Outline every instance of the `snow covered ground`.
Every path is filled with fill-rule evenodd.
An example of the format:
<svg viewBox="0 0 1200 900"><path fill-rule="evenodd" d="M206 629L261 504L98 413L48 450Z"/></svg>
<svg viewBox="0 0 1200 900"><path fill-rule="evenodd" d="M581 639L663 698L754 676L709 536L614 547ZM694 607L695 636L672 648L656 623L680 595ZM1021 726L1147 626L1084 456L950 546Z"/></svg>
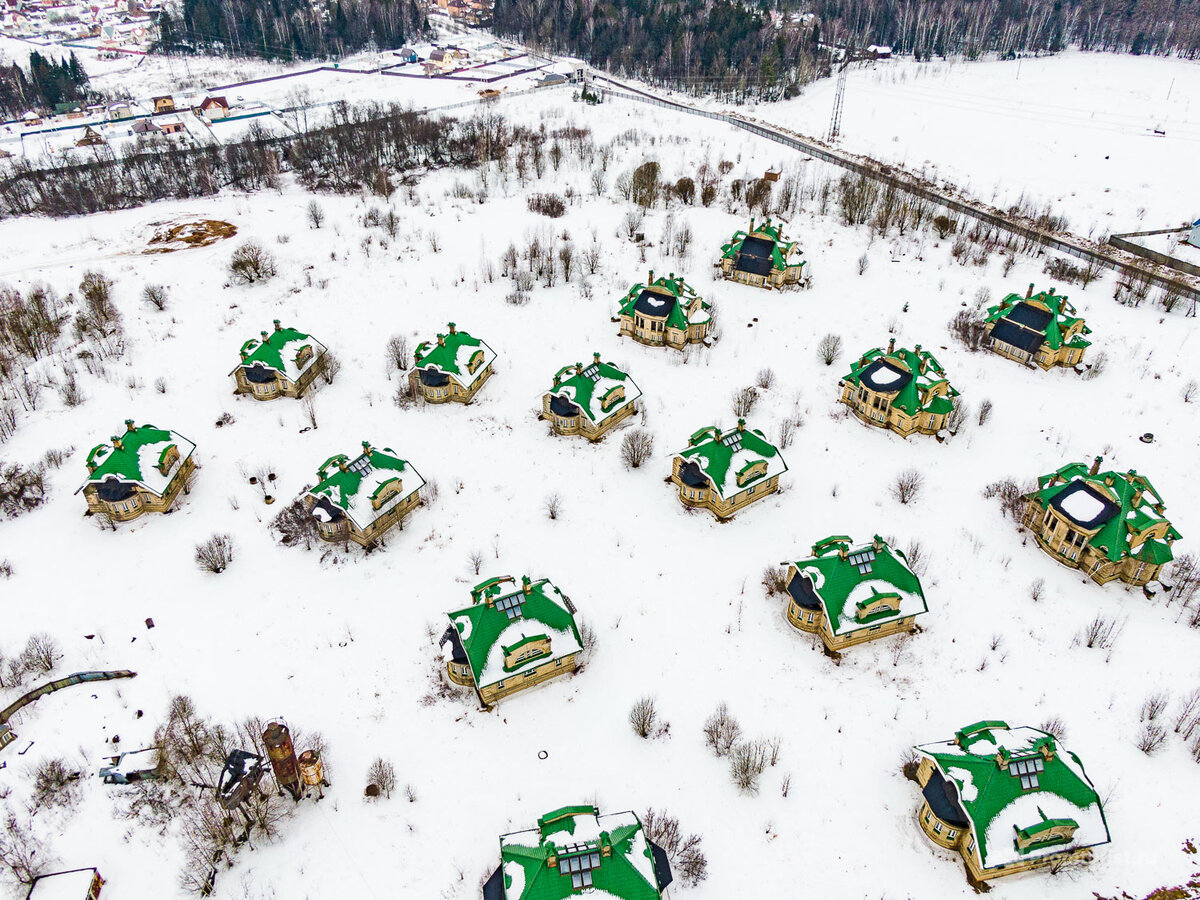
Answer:
<svg viewBox="0 0 1200 900"><path fill-rule="evenodd" d="M603 197L591 197L591 164L572 158L524 187L492 170L487 203L453 197L455 185L479 189L479 172L438 171L392 202L403 223L395 241L360 220L378 198L318 197L329 218L318 231L304 222L310 196L297 188L174 203L80 219L0 221L6 284L73 290L89 267L114 277L129 346L104 379L81 377L86 403L67 410L52 390L3 449L4 459L33 461L49 448L73 446L42 509L0 525L0 557L10 560L0 647L14 654L31 631L53 632L65 652L57 671L130 667L136 680L69 689L41 700L19 723L20 741L1 753L0 793L20 804L37 761L56 754L99 768L98 744L141 709L156 723L177 692L220 720L279 715L326 735L331 788L322 804L302 803L280 842L244 852L215 887L218 898L368 897L473 898L498 859L498 837L563 804L597 801L603 811L665 807L705 838L710 878L672 897L718 900L739 896L971 897L957 858L934 847L917 829L918 788L899 773L903 752L984 717L1033 726L1058 715L1106 802L1113 842L1077 880L1023 875L995 883L997 898L1071 898L1126 888L1137 895L1187 876L1179 844L1194 836L1200 770L1175 736L1152 758L1135 748L1140 704L1154 690L1180 697L1200 684L1196 632L1175 621L1176 610L1115 585L1101 588L1049 560L980 491L1005 475L1024 480L1100 453L1153 479L1190 550L1200 486L1191 475L1197 416L1179 392L1195 372L1197 320L1114 304L1109 280L1066 288L1109 363L1099 379L1033 371L952 344L945 324L965 302L1046 283L1041 258L963 268L931 233L879 240L807 210L790 223L814 271L812 290L776 294L713 279L712 262L744 217L715 204L649 212L646 253L616 235L626 211L613 182L644 159L658 159L668 180L728 159L733 180L780 162L780 147L713 123L634 104L583 108L559 91L501 107L528 124L584 125L613 150ZM491 714L466 701L424 704L445 618L485 576L549 576L596 627L600 644L583 673L507 699ZM923 629L893 666L891 641L855 648L836 666L763 595L763 567L807 555L813 541L837 533L921 541L930 558ZM316 553L276 546L266 524L333 452L351 452L363 440L392 447L441 489L379 553L323 568ZM786 457L785 490L723 524L683 508L665 479L673 452L704 424L733 425L730 397L769 366L776 376L748 420L772 435L784 417L804 418ZM993 416L944 444L918 436L906 441L836 414L837 381L853 355L888 342L931 347L970 406L993 400ZM197 444L197 484L172 515L144 517L112 534L83 516L84 457L130 418L177 430ZM34 818L63 868L98 865L108 900L175 896L178 842L115 817L119 789L88 779L77 813L43 812ZM620 431L598 445L553 436L535 416L555 370L597 351L629 372L641 389L656 456L632 473L619 460ZM427 340L450 320L497 350L497 372L472 405L397 409L382 346L391 333ZM319 428L309 431L298 403L233 397L238 346L276 319L311 333L342 357L342 374L315 396ZM648 270L680 272L719 309L720 341L685 357L618 339L614 303ZM489 279L507 245L535 233L603 249L597 275L535 290L528 306L506 305L510 282ZM783 753L756 796L740 795L702 741L701 724L723 700L751 737L780 735ZM192 216L228 220L240 229L233 240L164 255L141 255L150 224ZM279 257L280 276L262 286L227 287L224 265L243 239L258 239ZM378 754L390 758L417 798L363 802L366 768ZM196 570L192 547L215 532L232 534L238 556L220 577ZM629 730L628 707L653 693L671 736L647 743ZM527 212L525 195L571 187L588 199L554 221ZM1098 611L1125 623L1112 655L1074 642ZM920 498L902 507L889 494L896 473L914 465L927 474ZM695 234L688 258L672 258L658 245L668 215ZM239 472L266 464L276 472L280 502L268 508ZM827 331L843 336L843 358L825 368L814 349ZM168 284L170 303L162 313L138 299L144 283ZM563 497L557 521L542 508L549 493ZM468 566L474 550L486 557L479 577ZM1044 577L1043 599L1030 599L1029 584ZM784 175L805 172L791 156Z"/></svg>
<svg viewBox="0 0 1200 900"><path fill-rule="evenodd" d="M848 72L840 147L868 154L953 183L979 198L1006 207L1026 200L1041 208L1047 203L1069 219L1071 230L1084 236L1171 226L1200 215L1195 197L1180 195L1180 186L1195 182L1194 161L1200 141L1200 63L1181 59L1067 51L1058 55L1012 61L939 61L920 63L901 58L856 65ZM757 107L760 118L822 138L827 133L837 79L826 79L811 85L795 100Z"/></svg>

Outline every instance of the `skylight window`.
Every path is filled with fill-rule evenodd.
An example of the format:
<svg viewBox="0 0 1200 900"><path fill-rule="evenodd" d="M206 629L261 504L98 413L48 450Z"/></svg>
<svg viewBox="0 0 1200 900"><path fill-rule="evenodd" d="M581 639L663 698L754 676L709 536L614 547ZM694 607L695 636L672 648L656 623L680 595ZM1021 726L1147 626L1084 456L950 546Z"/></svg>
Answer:
<svg viewBox="0 0 1200 900"><path fill-rule="evenodd" d="M596 851L586 851L584 853L559 856L559 869L562 874L571 876L573 889L593 887L592 871L600 866L600 853Z"/></svg>
<svg viewBox="0 0 1200 900"><path fill-rule="evenodd" d="M1039 787L1038 773L1044 771L1044 762L1041 756L1011 762L1008 767L1010 775L1020 778L1022 790L1033 790Z"/></svg>
<svg viewBox="0 0 1200 900"><path fill-rule="evenodd" d="M511 621L521 617L524 594L517 593L510 595L499 600L496 605L498 609L506 613L506 614Z"/></svg>
<svg viewBox="0 0 1200 900"><path fill-rule="evenodd" d="M355 474L362 475L372 470L371 460L365 453L348 466L348 471Z"/></svg>
<svg viewBox="0 0 1200 900"><path fill-rule="evenodd" d="M593 363L583 370L583 376L597 382L598 378L599 367L597 364Z"/></svg>
<svg viewBox="0 0 1200 900"><path fill-rule="evenodd" d="M741 449L742 443L742 435L740 431L735 431L722 439L722 444L735 452Z"/></svg>
<svg viewBox="0 0 1200 900"><path fill-rule="evenodd" d="M865 575L871 573L876 556L874 548L868 548L850 554L848 558L849 563L856 567L860 575Z"/></svg>

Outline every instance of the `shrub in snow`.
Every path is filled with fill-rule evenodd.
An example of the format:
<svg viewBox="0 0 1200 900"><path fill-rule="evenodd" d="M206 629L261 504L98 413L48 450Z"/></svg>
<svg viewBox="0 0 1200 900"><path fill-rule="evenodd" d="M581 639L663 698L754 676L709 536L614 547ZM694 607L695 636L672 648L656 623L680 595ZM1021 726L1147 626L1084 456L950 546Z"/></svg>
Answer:
<svg viewBox="0 0 1200 900"><path fill-rule="evenodd" d="M1046 261L1043 271L1056 281L1062 281L1073 283L1081 279L1083 273L1083 269L1064 258L1051 258Z"/></svg>
<svg viewBox="0 0 1200 900"><path fill-rule="evenodd" d="M621 458L628 468L638 468L650 457L653 451L654 440L653 434L644 429L639 428L632 430L625 434L621 446Z"/></svg>
<svg viewBox="0 0 1200 900"><path fill-rule="evenodd" d="M1019 522L1025 507L1025 496L1028 492L1012 479L1008 478L987 485L982 493L986 499L999 498L1002 513Z"/></svg>
<svg viewBox="0 0 1200 900"><path fill-rule="evenodd" d="M978 308L966 308L959 310L951 321L948 327L952 336L966 347L969 351L974 352L983 349L985 339L987 335L987 328L984 315Z"/></svg>
<svg viewBox="0 0 1200 900"><path fill-rule="evenodd" d="M368 781L367 796L373 796L369 789L373 786L377 788L376 795L381 792L385 798L389 798L396 785L396 777L393 764L381 757L377 757L368 769L367 777Z"/></svg>
<svg viewBox="0 0 1200 900"><path fill-rule="evenodd" d="M561 196L552 193L550 194L534 194L529 196L527 200L527 206L530 211L552 218L558 218L565 214L566 206Z"/></svg>
<svg viewBox="0 0 1200 900"><path fill-rule="evenodd" d="M556 493L552 493L545 498L544 504L544 508L548 516L552 520L556 520L561 512L562 499L560 495Z"/></svg>
<svg viewBox="0 0 1200 900"><path fill-rule="evenodd" d="M14 570L10 561L6 559L0 560L0 578L11 578ZM0 664L0 669L2 669L2 664Z"/></svg>
<svg viewBox="0 0 1200 900"><path fill-rule="evenodd" d="M325 219L325 214L323 209L319 203L315 200L311 200L306 207L306 216L311 226L315 229L319 229L322 225Z"/></svg>
<svg viewBox="0 0 1200 900"><path fill-rule="evenodd" d="M837 360L841 354L842 340L840 336L832 333L827 333L819 342L817 348L817 354L821 361L827 366L832 366Z"/></svg>
<svg viewBox="0 0 1200 900"><path fill-rule="evenodd" d="M1101 614L1097 614L1085 627L1080 638L1087 648L1111 649L1119 636L1121 628L1116 620L1107 618Z"/></svg>
<svg viewBox="0 0 1200 900"><path fill-rule="evenodd" d="M1167 708L1169 701L1169 694L1166 692L1160 692L1148 696L1144 701L1141 707L1140 714L1141 721L1155 721Z"/></svg>
<svg viewBox="0 0 1200 900"><path fill-rule="evenodd" d="M1063 720L1060 716L1055 716L1042 722L1038 727L1042 730L1052 735L1060 742L1065 741L1067 732L1065 724Z"/></svg>
<svg viewBox="0 0 1200 900"><path fill-rule="evenodd" d="M924 476L918 469L910 468L904 470L897 475L892 487L892 496L902 504L906 505L916 500L924 481Z"/></svg>
<svg viewBox="0 0 1200 900"><path fill-rule="evenodd" d="M939 238L944 240L950 233L956 229L957 223L947 215L940 215L933 218L932 225Z"/></svg>
<svg viewBox="0 0 1200 900"><path fill-rule="evenodd" d="M320 540L317 527L314 519L301 500L298 498L280 512L272 522L271 526L284 546L302 545L305 549L309 549Z"/></svg>
<svg viewBox="0 0 1200 900"><path fill-rule="evenodd" d="M34 771L33 801L39 808L58 806L70 807L74 805L75 795L81 773L71 771L64 760L60 758L51 758L41 762Z"/></svg>
<svg viewBox="0 0 1200 900"><path fill-rule="evenodd" d="M0 462L0 519L14 518L35 509L44 503L46 498L46 489L44 473L44 465L40 464L30 467L17 463L12 464Z"/></svg>
<svg viewBox="0 0 1200 900"><path fill-rule="evenodd" d="M654 697L646 696L637 700L629 712L629 721L635 734L644 739L648 738L653 733L657 717Z"/></svg>
<svg viewBox="0 0 1200 900"><path fill-rule="evenodd" d="M275 257L260 244L254 241L248 241L233 252L229 265L229 272L232 281L237 284L253 284L269 280L277 274Z"/></svg>
<svg viewBox="0 0 1200 900"><path fill-rule="evenodd" d="M763 390L769 390L774 383L775 374L772 368L765 368L759 370L756 376L756 386Z"/></svg>
<svg viewBox="0 0 1200 900"><path fill-rule="evenodd" d="M146 284L143 289L142 296L143 301L149 303L160 311L165 310L167 303L167 292L165 287L161 285Z"/></svg>
<svg viewBox="0 0 1200 900"><path fill-rule="evenodd" d="M706 721L703 730L706 743L719 758L729 754L741 735L741 726L730 713L726 704L722 702Z"/></svg>
<svg viewBox="0 0 1200 900"><path fill-rule="evenodd" d="M223 573L233 560L234 548L230 534L215 534L206 541L195 546L195 561L201 569L216 574Z"/></svg>
<svg viewBox="0 0 1200 900"><path fill-rule="evenodd" d="M23 671L35 674L49 674L55 667L56 661L61 657L56 640L47 633L38 633L29 637L18 661Z"/></svg>
<svg viewBox="0 0 1200 900"><path fill-rule="evenodd" d="M984 399L980 405L977 417L977 423L981 426L985 424L990 417L993 407L991 399Z"/></svg>
<svg viewBox="0 0 1200 900"><path fill-rule="evenodd" d="M787 586L787 571L786 567L780 566L769 566L764 569L762 576L762 583L766 590L767 596L770 597L786 592Z"/></svg>
<svg viewBox="0 0 1200 900"><path fill-rule="evenodd" d="M1104 372L1107 362L1107 354L1103 351L1096 351L1089 355L1090 362L1086 366L1084 378L1090 380L1098 377Z"/></svg>
<svg viewBox="0 0 1200 900"><path fill-rule="evenodd" d="M18 820L15 814L9 813L0 825L0 867L7 870L16 882L22 885L31 885L39 875L44 874L54 857L34 834L30 820Z"/></svg>
<svg viewBox="0 0 1200 900"><path fill-rule="evenodd" d="M734 392L731 401L731 408L734 415L739 418L744 418L748 416L756 405L758 397L756 389L752 387L746 387Z"/></svg>
<svg viewBox="0 0 1200 900"><path fill-rule="evenodd" d="M1044 595L1045 579L1039 577L1031 582L1029 590L1029 594L1031 599L1036 602L1041 600Z"/></svg>
<svg viewBox="0 0 1200 900"><path fill-rule="evenodd" d="M1174 720L1173 731L1178 734L1185 740L1191 739L1192 735L1200 726L1200 687L1181 699Z"/></svg>
<svg viewBox="0 0 1200 900"><path fill-rule="evenodd" d="M1158 751L1166 742L1166 731L1159 725L1150 721L1144 725L1137 738L1136 747L1147 755L1151 755Z"/></svg>

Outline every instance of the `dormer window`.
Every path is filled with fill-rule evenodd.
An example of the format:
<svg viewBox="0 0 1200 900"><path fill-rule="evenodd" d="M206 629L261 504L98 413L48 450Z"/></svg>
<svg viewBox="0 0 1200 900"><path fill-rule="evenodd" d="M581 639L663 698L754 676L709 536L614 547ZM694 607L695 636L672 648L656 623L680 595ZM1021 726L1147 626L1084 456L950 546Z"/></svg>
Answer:
<svg viewBox="0 0 1200 900"><path fill-rule="evenodd" d="M1044 768L1044 762L1041 756L1034 757L1010 762L1008 768L1010 775L1020 778L1022 789L1026 791L1038 789L1039 785L1038 773L1042 772Z"/></svg>
<svg viewBox="0 0 1200 900"><path fill-rule="evenodd" d="M571 876L573 889L577 890L593 887L593 870L599 867L601 857L599 851L588 851L559 856L559 866L560 874Z"/></svg>
<svg viewBox="0 0 1200 900"><path fill-rule="evenodd" d="M517 593L503 598L497 601L496 607L505 613L510 620L515 620L521 617L524 594Z"/></svg>
<svg viewBox="0 0 1200 900"><path fill-rule="evenodd" d="M873 567L873 563L876 557L875 551L872 547L849 554L848 559L849 563L857 568L860 575L871 574Z"/></svg>

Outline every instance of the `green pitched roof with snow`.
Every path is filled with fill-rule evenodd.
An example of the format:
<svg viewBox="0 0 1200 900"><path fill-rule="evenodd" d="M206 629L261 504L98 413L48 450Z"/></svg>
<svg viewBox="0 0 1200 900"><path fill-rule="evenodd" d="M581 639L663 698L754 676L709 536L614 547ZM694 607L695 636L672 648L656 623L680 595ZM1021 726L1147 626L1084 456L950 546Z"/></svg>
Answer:
<svg viewBox="0 0 1200 900"><path fill-rule="evenodd" d="M85 462L90 473L87 483L94 484L110 479L136 483L157 496L162 496L178 469L194 452L195 444L175 432L148 424L134 428L132 420L127 420L125 433L112 438L110 443L98 444L90 452ZM178 451L178 460L164 472L159 469L172 446Z"/></svg>
<svg viewBox="0 0 1200 900"><path fill-rule="evenodd" d="M905 378L901 375L894 380L904 382L890 402L909 416L914 416L925 411L936 415L947 414L953 410L953 398L960 394L949 382L941 365L931 353L917 344L913 350L904 348L884 350L880 347L869 350L856 360L850 371L842 380L857 386L861 384L862 375L875 364L877 360L881 360L891 369L914 376ZM933 390L944 384L947 392L934 395ZM877 385L874 390L881 391Z"/></svg>
<svg viewBox="0 0 1200 900"><path fill-rule="evenodd" d="M574 605L547 578L535 581L523 577L519 584L510 576L491 578L472 589L472 605L448 614L470 666L476 687L480 689L520 675L526 671L578 652L582 649L582 639L576 623ZM527 644L534 644L544 639L549 639L549 652L538 655L531 655L514 663L514 652Z"/></svg>
<svg viewBox="0 0 1200 900"><path fill-rule="evenodd" d="M318 483L307 492L319 501L313 512L319 515L331 512L345 514L361 531L420 489L425 483L419 473L406 461L398 457L391 448L375 449L367 442L363 442L363 453L352 459L344 454L336 454L325 461L318 470ZM374 501L397 480L401 483L400 491L376 508Z"/></svg>
<svg viewBox="0 0 1200 900"><path fill-rule="evenodd" d="M662 894L655 868L653 853L637 816L631 812L601 815L593 805L563 807L542 817L536 829L504 835L500 840L503 900L565 900L578 895L626 900L659 900Z"/></svg>
<svg viewBox="0 0 1200 900"><path fill-rule="evenodd" d="M689 447L675 454L687 463L694 463L707 478L718 496L725 499L766 481L787 471L787 466L777 448L768 441L762 431L746 427L744 420L739 419L737 427L723 433L718 426L710 426L700 429L689 438ZM748 478L742 476L760 462L764 464L759 472Z"/></svg>
<svg viewBox="0 0 1200 900"><path fill-rule="evenodd" d="M1066 846L1087 847L1108 843L1110 838L1102 804L1078 757L1060 746L1050 733L1030 727L1011 728L1002 721L981 721L958 731L954 740L918 746L916 750L935 763L942 783L925 788L945 790L947 803L965 815L976 841L983 868L992 868L1062 851ZM1073 836L1037 838L1057 826L1073 827Z"/></svg>
<svg viewBox="0 0 1200 900"><path fill-rule="evenodd" d="M988 308L985 321L990 326L1005 318L1009 318L1017 306L1024 304L1038 309L1043 307L1051 316L1044 329L1040 330L1049 349L1056 351L1064 345L1063 335L1083 320L1075 314L1076 310L1065 295L1057 294L1052 287L1048 292L1041 292L1024 297L1015 293L1008 294L999 305ZM1085 324L1067 342L1068 346L1086 348L1092 343L1082 336L1092 332ZM1033 332L1040 331L1028 324L1010 319L1016 327Z"/></svg>
<svg viewBox="0 0 1200 900"><path fill-rule="evenodd" d="M438 334L435 342L422 342L414 352L415 367L427 369L431 367L454 378L465 388L469 389L496 358L496 354L485 342L457 329L454 323L449 323L447 334ZM472 360L476 360L475 367L471 366Z"/></svg>
<svg viewBox="0 0 1200 900"><path fill-rule="evenodd" d="M703 300L683 278L672 273L665 277L654 278L652 270L646 283L636 282L619 303L619 314L633 317L641 299L640 311L645 315L662 315L654 310L659 307L666 311L666 326L685 331L689 325L708 321L710 304Z"/></svg>
<svg viewBox="0 0 1200 900"><path fill-rule="evenodd" d="M324 345L311 336L292 328L283 328L275 319L273 332L261 332L260 338L250 339L243 344L240 353L242 359L240 366L245 367L258 365L280 373L293 382L299 381L300 376L327 350ZM302 349L307 346L311 348L311 354L302 362L298 362Z"/></svg>
<svg viewBox="0 0 1200 900"><path fill-rule="evenodd" d="M642 392L629 376L611 363L600 362L599 354L594 354L593 362L587 365L577 364L565 366L556 373L548 393L561 397L577 406L594 423L600 423L640 398ZM614 400L613 388L622 387L624 395L621 400Z"/></svg>
<svg viewBox="0 0 1200 900"><path fill-rule="evenodd" d="M819 600L834 635L841 635L861 630L883 621L919 615L927 612L928 608L919 578L910 568L903 553L876 535L872 542L856 545L846 536L833 536L813 544L811 556L794 562L798 575L806 578Z"/></svg>
<svg viewBox="0 0 1200 900"><path fill-rule="evenodd" d="M790 258L794 255L799 255L798 242L787 240L783 232L782 224L773 224L768 216L767 220L756 225L751 217L749 231L737 230L730 241L722 246L722 259L735 259L742 248L743 243L750 237L760 238L771 243L771 269L782 270L791 265L804 266L804 260Z"/></svg>
<svg viewBox="0 0 1200 900"><path fill-rule="evenodd" d="M1034 493L1043 507L1047 507L1060 495L1071 490L1059 503L1062 512L1089 530L1096 527L1096 532L1087 543L1114 562L1131 555L1151 565L1168 562L1174 557L1170 544L1181 536L1165 517L1165 504L1149 479L1132 469L1125 473L1099 470L1102 458L1096 457L1094 474L1085 463L1072 463L1038 479L1039 488ZM1167 521L1165 540L1140 537L1148 528ZM1077 482L1083 482L1087 489L1072 486Z"/></svg>

